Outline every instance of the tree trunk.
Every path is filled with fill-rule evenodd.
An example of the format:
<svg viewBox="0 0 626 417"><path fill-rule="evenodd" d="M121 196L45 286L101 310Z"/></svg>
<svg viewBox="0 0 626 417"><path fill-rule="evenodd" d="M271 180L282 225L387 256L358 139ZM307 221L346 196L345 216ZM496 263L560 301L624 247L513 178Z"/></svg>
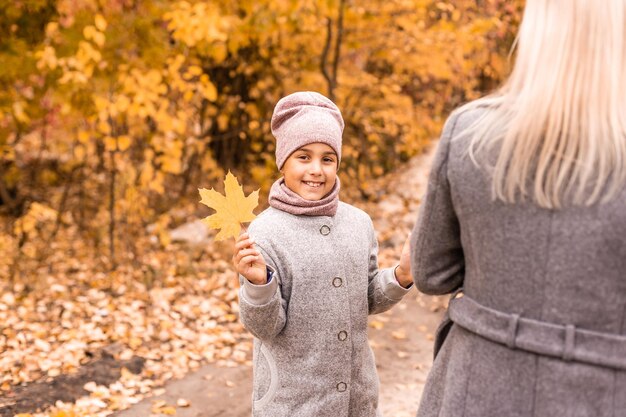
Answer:
<svg viewBox="0 0 626 417"><path fill-rule="evenodd" d="M116 169L115 164L115 152L111 150L110 155L111 164L110 173L109 196L109 253L111 270L116 270L115 253L115 229L116 225L115 212L115 205L116 201L115 196Z"/></svg>

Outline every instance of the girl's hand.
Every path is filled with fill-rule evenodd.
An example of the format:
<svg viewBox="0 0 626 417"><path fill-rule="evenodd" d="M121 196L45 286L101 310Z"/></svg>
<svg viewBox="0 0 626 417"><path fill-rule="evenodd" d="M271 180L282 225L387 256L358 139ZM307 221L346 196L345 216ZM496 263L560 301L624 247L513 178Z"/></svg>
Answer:
<svg viewBox="0 0 626 417"><path fill-rule="evenodd" d="M254 241L249 237L248 233L242 233L236 241L235 246L235 252L232 259L233 264L237 272L246 278L247 280L256 285L262 285L267 283L267 267L263 257L259 251L254 246Z"/></svg>
<svg viewBox="0 0 626 417"><path fill-rule="evenodd" d="M399 284L404 288L408 288L413 282L410 266L410 234L404 243L400 259L400 263L395 269L396 278Z"/></svg>

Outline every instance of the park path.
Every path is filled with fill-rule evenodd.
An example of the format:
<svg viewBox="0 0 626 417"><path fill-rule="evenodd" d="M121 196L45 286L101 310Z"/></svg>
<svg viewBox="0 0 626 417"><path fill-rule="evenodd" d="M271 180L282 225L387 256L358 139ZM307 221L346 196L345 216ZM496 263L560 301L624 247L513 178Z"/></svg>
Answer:
<svg viewBox="0 0 626 417"><path fill-rule="evenodd" d="M414 416L432 360L433 334L441 318L444 302L441 298L425 296L414 290L390 311L369 318L370 342L375 355L380 381L380 407L385 417L403 417ZM249 364L229 367L208 364L181 379L169 382L161 395L145 399L131 408L113 415L117 417L143 417L164 415L155 410L175 409L177 417L250 417L252 371ZM382 179L371 187L379 193L378 202L363 207L372 217L378 234L380 245L379 263L383 266L391 266L397 261L402 245L415 220L420 200L424 193L434 151L434 146L429 151L411 160L397 172Z"/></svg>

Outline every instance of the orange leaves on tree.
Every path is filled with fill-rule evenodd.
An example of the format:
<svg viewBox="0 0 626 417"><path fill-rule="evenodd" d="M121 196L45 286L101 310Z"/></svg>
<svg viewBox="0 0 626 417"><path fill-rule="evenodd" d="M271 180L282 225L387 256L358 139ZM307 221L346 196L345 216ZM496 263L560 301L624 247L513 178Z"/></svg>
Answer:
<svg viewBox="0 0 626 417"><path fill-rule="evenodd" d="M224 181L225 187L225 191L224 195L212 189L199 189L201 199L200 203L204 204L210 208L214 209L216 213L203 219L203 222L213 229L221 229L216 238L217 241L226 239L232 236L236 238L239 234L241 230L241 223L250 222L256 217L253 211L258 205L259 189L246 196L236 177L229 171Z"/></svg>

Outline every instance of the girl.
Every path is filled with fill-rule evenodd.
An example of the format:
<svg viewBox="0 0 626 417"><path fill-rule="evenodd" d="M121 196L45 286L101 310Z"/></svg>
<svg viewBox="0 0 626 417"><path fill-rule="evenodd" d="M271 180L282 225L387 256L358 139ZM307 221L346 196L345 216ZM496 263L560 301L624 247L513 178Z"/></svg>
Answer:
<svg viewBox="0 0 626 417"><path fill-rule="evenodd" d="M283 98L276 105L271 123L272 132L276 139L276 163L283 176L273 184L269 197L269 207L250 224L249 233L242 234L236 244L233 262L240 275L240 316L244 325L254 336L253 416L284 417L302 416L331 417L351 416L364 417L377 416L378 382L374 360L367 338L367 315L387 311L408 292L411 282L407 244L397 268L379 270L377 263L377 243L371 220L363 211L339 201L339 182L337 171L340 162L342 137L344 123L339 109L326 97L314 92L299 92Z"/></svg>
<svg viewBox="0 0 626 417"><path fill-rule="evenodd" d="M626 0L527 0L517 44L517 59L508 81L492 96L476 101L453 113L444 129L418 221L412 235L412 264L417 288L428 294L452 293L463 287L450 302L451 328L436 358L425 387L418 416L457 417L626 416L626 6Z"/></svg>

